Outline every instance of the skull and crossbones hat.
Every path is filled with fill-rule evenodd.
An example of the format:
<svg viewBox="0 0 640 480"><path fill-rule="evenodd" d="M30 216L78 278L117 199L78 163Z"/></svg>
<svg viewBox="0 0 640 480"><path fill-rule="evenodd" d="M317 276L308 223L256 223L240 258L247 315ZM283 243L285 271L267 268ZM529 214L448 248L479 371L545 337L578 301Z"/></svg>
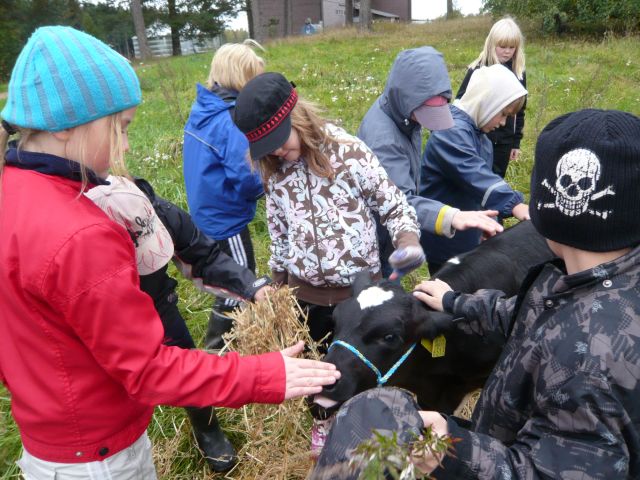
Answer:
<svg viewBox="0 0 640 480"><path fill-rule="evenodd" d="M530 216L537 230L548 239L586 251L603 252L634 246L640 242L640 118L630 113L612 110L585 109L560 116L548 124L539 135L535 152L535 161L531 178Z"/></svg>

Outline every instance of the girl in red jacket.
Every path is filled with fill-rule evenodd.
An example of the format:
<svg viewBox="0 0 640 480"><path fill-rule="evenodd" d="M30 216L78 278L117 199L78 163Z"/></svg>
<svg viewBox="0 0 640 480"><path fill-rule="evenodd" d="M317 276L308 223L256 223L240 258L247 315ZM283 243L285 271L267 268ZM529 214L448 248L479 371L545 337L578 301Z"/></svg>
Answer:
<svg viewBox="0 0 640 480"><path fill-rule="evenodd" d="M25 452L18 462L26 478L156 478L146 432L155 405L239 407L249 402L278 403L287 398L316 393L340 376L333 365L291 358L303 349L302 343L279 352L243 357L231 352L223 357L162 345L163 329L150 297L140 290L133 243L127 232L81 193L104 183L109 171L125 175L123 157L128 148L127 129L142 98L138 80L128 61L97 39L67 26L36 29L17 59L10 81L7 102L1 114L0 148L6 153L0 163L0 285L0 379L11 393L12 412L20 431ZM19 134L19 141L6 144L9 136Z"/></svg>

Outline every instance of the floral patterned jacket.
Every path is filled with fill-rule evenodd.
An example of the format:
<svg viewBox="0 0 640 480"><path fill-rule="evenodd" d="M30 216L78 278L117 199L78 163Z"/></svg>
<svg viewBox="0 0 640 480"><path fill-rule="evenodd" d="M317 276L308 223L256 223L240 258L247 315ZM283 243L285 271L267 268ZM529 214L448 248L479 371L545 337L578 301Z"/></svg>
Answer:
<svg viewBox="0 0 640 480"><path fill-rule="evenodd" d="M414 209L408 204L404 195L391 181L373 153L362 141L334 125L326 124L326 129L333 141L321 146L321 150L330 160L335 176L333 180L319 177L310 170L305 161L286 162L268 179L266 205L269 231L272 243L269 265L275 281L298 287L297 294L300 299L317 304L332 305L348 297L352 278L359 272L367 269L374 275L381 272L374 214L378 214L382 224L386 226L396 247L418 244L419 227Z"/></svg>

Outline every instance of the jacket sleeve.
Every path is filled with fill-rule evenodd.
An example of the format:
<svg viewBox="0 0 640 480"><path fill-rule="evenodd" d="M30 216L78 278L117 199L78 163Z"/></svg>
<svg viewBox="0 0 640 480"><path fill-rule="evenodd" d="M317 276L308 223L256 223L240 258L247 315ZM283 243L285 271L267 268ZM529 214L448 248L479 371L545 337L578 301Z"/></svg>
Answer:
<svg viewBox="0 0 640 480"><path fill-rule="evenodd" d="M527 99L525 97L525 102L523 106L520 111L516 115L515 123L514 142L514 148L519 149L521 141L523 137L523 132L525 120L525 112ZM523 72L523 78L521 82L523 86L526 90L526 72Z"/></svg>
<svg viewBox="0 0 640 480"><path fill-rule="evenodd" d="M629 421L629 415L615 391L604 377L592 372L578 371L569 375L567 380L559 384L554 382L559 366L548 357L540 370L532 373L539 388L530 395L535 398L535 406L528 420L517 434L513 443L507 445L488 435L470 431L458 425L452 418L448 419L449 434L458 440L455 446L455 458L448 456L432 474L437 479L538 479L570 478L599 479L630 478L629 455L630 446L625 440L625 421Z"/></svg>
<svg viewBox="0 0 640 480"><path fill-rule="evenodd" d="M163 327L150 297L139 289L134 248L124 229L114 223L90 226L75 234L59 251L47 269L42 293L63 316L98 364L113 378L123 386L130 396L145 404L154 405L198 406L217 405L237 408L250 402L277 403L283 401L285 385L284 363L279 352L262 355L242 357L233 352L221 357L197 350L187 350L162 345Z"/></svg>
<svg viewBox="0 0 640 480"><path fill-rule="evenodd" d="M455 98L458 99L462 98L462 97L465 93L469 82L472 75L475 70L474 68L468 68L464 78L460 86Z"/></svg>
<svg viewBox="0 0 640 480"><path fill-rule="evenodd" d="M367 146L359 140L352 145L354 157L349 166L361 189L364 200L368 206L379 214L380 220L390 233L394 246L398 247L401 237L408 238L406 234L415 235L416 244L420 234L420 230L415 211L409 204L404 194L389 178L385 170L380 164L377 158Z"/></svg>
<svg viewBox="0 0 640 480"><path fill-rule="evenodd" d="M245 136L231 123L229 129L225 152L221 159L222 164L225 172L226 181L233 186L234 190L249 200L256 200L264 194L262 182L259 172L252 170L250 161L249 150L249 146Z"/></svg>
<svg viewBox="0 0 640 480"><path fill-rule="evenodd" d="M493 209L498 211L501 217L512 217L512 208L525 200L522 193L515 191L498 175L493 173L486 160L479 156L471 135L463 129L453 128L448 130L434 133L429 140L425 154L429 156L429 160L438 164L445 177L452 181L470 197L474 199L484 209Z"/></svg>
<svg viewBox="0 0 640 480"><path fill-rule="evenodd" d="M448 206L436 200L418 195L416 187L416 182L411 176L411 167L409 159L398 143L390 141L377 133L371 139L369 135L365 135L361 125L358 135L363 137L366 144L374 154L391 180L405 195L409 203L415 210L421 229L437 235L453 236L456 232L451 225L454 216L459 210Z"/></svg>
<svg viewBox="0 0 640 480"><path fill-rule="evenodd" d="M468 334L474 334L482 336L487 336L494 333L506 340L510 334L517 297L507 298L503 292L496 290L483 289L471 294L456 292L447 293L443 299L445 310L463 320L455 322L457 327Z"/></svg>
<svg viewBox="0 0 640 480"><path fill-rule="evenodd" d="M158 216L171 235L175 249L174 262L184 276L192 281L197 287L205 292L237 300L244 301L253 299L256 291L253 285L256 279L254 274L250 270L236 262L230 257L220 250L218 243L199 230L192 220L189 214L174 204L156 195L150 184L143 179L136 179L136 184L150 200Z"/></svg>
<svg viewBox="0 0 640 480"><path fill-rule="evenodd" d="M285 259L287 258L289 250L288 233L288 224L285 212L281 208L273 190L274 186L271 183L270 188L271 192L266 195L265 207L266 209L268 229L271 241L271 255L268 264L271 270L273 282L279 284L286 284L288 273L285 267Z"/></svg>

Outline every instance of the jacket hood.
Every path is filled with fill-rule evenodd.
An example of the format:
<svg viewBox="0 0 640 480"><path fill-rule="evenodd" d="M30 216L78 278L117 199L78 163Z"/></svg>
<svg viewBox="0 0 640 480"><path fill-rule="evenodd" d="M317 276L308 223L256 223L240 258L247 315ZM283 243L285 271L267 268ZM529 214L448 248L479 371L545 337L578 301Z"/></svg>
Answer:
<svg viewBox="0 0 640 480"><path fill-rule="evenodd" d="M235 104L234 102L226 102L215 93L209 90L201 84L197 84L197 96L190 115L190 123L197 128L201 128L209 122L213 116L223 111L233 108Z"/></svg>
<svg viewBox="0 0 640 480"><path fill-rule="evenodd" d="M219 98L228 103L231 102L235 102L239 92L233 89L227 88L222 86L217 83L215 83L211 91L216 94Z"/></svg>
<svg viewBox="0 0 640 480"><path fill-rule="evenodd" d="M426 100L439 94L451 100L452 97L451 84L442 54L433 48L428 46L418 48L405 50L398 54L393 64L383 93L379 99L381 108L390 116L397 125L418 125L410 119L412 112Z"/></svg>
<svg viewBox="0 0 640 480"><path fill-rule="evenodd" d="M464 95L454 102L455 106L466 112L473 120L478 128L482 128L490 120L509 104L528 93L514 74L510 70L499 64L477 69L472 75Z"/></svg>

